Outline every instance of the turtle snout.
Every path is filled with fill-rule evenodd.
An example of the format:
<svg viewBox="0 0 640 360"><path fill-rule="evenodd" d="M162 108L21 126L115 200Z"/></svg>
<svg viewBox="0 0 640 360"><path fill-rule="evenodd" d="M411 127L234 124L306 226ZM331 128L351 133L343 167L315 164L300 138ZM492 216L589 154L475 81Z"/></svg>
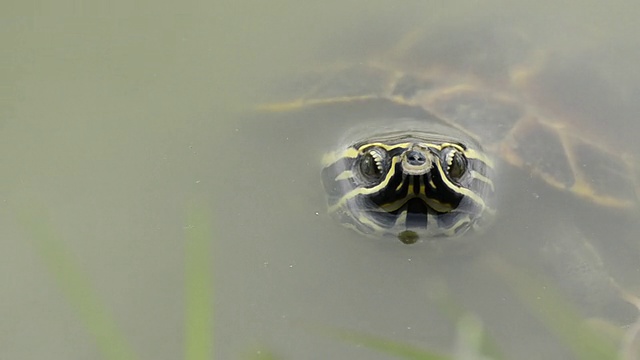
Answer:
<svg viewBox="0 0 640 360"><path fill-rule="evenodd" d="M419 151L414 150L410 150L406 155L407 163L414 166L420 166L426 163L427 159L426 155L423 153Z"/></svg>
<svg viewBox="0 0 640 360"><path fill-rule="evenodd" d="M412 148L403 153L402 158L402 167L405 174L412 175L421 175L426 173L432 169L433 158L430 154L428 149L417 145L414 145Z"/></svg>

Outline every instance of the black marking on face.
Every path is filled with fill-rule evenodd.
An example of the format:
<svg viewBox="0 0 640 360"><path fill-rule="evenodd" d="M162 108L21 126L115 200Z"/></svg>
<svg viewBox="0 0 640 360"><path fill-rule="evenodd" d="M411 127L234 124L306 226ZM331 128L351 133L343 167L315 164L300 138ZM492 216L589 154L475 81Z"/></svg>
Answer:
<svg viewBox="0 0 640 360"><path fill-rule="evenodd" d="M434 142L403 135L353 145L323 170L323 177L329 197L329 207L338 214L339 219L363 233L389 235L403 239L401 234L423 236L438 236L462 234L468 230L487 207L484 198L492 192L493 188L488 172L490 166L477 150L469 152L470 157L466 156L467 147L437 135ZM410 241L413 236L405 236Z"/></svg>

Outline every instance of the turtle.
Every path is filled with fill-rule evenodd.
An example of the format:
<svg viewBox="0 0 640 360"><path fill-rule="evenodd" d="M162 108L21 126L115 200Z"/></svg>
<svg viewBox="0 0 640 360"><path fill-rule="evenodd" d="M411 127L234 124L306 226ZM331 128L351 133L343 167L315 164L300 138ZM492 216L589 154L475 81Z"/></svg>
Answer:
<svg viewBox="0 0 640 360"><path fill-rule="evenodd" d="M478 55L461 64L434 62L416 65L406 59L420 58L422 38L412 33L401 40L403 50L392 49L393 62L381 56L369 61L340 65L318 73L316 83L289 101L263 105L261 109L272 112L331 111L344 113L332 116L345 119L354 115L347 112L355 111L368 120L358 128L349 128L334 150L328 151L323 158L322 180L328 196L330 211L345 225L367 235L399 238L403 243L414 243L420 238L461 236L471 229L483 229L496 212L491 203L496 191L493 179L497 161L523 170L552 188L604 209L634 209L638 206L634 161L618 147L607 147L603 141L582 132L580 128L535 99L534 81L544 64L544 55L533 53L537 59L512 64L514 59L501 58L502 73L481 66L467 67Z"/></svg>
<svg viewBox="0 0 640 360"><path fill-rule="evenodd" d="M391 48L354 61L338 61L307 72L290 83L283 100L267 101L260 106L260 112L272 116L312 119L340 134L318 162L320 178L326 193L329 213L341 224L367 237L398 239L405 244L470 238L502 226L510 220L526 223L516 211L504 210L505 202L520 209L535 206L544 218L556 223L541 230L539 249L551 259L553 268L588 288L578 290L580 301L590 301L584 294L596 288L602 297L622 299L634 312L625 321L634 321L640 301L604 271L602 244L606 247L606 230L637 223L638 198L635 160L617 144L610 145L599 132L590 132L585 117L592 116L574 108L566 99L565 91L548 85L562 78L567 63L555 62L556 52L535 46L517 31L493 33L467 31L450 36L418 29L402 35ZM528 185L533 184L526 202L510 203L508 192L521 184L510 184L504 173L514 173ZM619 251L637 260L638 240L632 236L619 244ZM576 72L590 77L597 86L606 84L586 66ZM594 221L576 220L575 209L585 210Z"/></svg>

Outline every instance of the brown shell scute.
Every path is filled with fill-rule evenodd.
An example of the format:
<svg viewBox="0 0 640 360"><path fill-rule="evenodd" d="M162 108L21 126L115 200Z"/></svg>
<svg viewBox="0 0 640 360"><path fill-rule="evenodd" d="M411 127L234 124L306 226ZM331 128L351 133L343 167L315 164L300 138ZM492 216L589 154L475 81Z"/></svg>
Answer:
<svg viewBox="0 0 640 360"><path fill-rule="evenodd" d="M636 181L632 164L621 154L602 146L598 143L577 135L577 131L566 125L549 123L534 119L529 119L516 124L501 146L501 153L506 161L516 166L524 168L553 187L570 192L582 198L603 206L618 208L633 208L638 205L634 190Z"/></svg>

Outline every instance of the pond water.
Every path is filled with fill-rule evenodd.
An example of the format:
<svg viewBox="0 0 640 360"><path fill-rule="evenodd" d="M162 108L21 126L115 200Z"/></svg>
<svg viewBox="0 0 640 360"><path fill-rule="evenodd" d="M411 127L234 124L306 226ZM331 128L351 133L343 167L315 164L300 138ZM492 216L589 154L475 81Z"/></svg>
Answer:
<svg viewBox="0 0 640 360"><path fill-rule="evenodd" d="M46 223L81 271L113 323L142 359L184 358L185 229L192 227L186 215L193 203L210 210L215 359L234 359L272 353L279 359L388 359L390 355L360 341L339 340L342 329L449 354L465 346L461 320L480 319L482 331L497 344L505 358L529 359L581 357L570 335L585 327L599 335L612 333L618 343L639 315L617 292L640 294L640 218L637 209L610 209L553 189L524 170L502 164L497 179L496 223L485 232L454 240L425 241L409 246L393 240L368 238L342 226L329 216L320 176L322 154L338 145L353 124L362 126L370 116L389 118L389 110L366 107L273 113L257 112L258 104L289 100L318 83L302 81L309 71L366 62L401 45L403 36L420 28L421 44L408 47L417 54L397 65L407 72L436 61L495 80L517 61L540 66L526 100L585 133L611 154L619 154L639 169L639 79L638 6L634 2L519 5L491 1L466 3L408 2L399 8L396 2L192 2L163 7L153 3L114 2L111 6L62 4L53 7L10 4L0 17L7 56L1 60L0 113L3 164L1 234L3 286L1 358L100 359L100 338L83 321L82 312L40 254L24 216ZM613 165L604 158L588 158L580 161L582 168L605 169ZM554 322L574 310L582 315ZM635 204L638 195L629 190L628 198ZM596 171L586 181L600 181Z"/></svg>

